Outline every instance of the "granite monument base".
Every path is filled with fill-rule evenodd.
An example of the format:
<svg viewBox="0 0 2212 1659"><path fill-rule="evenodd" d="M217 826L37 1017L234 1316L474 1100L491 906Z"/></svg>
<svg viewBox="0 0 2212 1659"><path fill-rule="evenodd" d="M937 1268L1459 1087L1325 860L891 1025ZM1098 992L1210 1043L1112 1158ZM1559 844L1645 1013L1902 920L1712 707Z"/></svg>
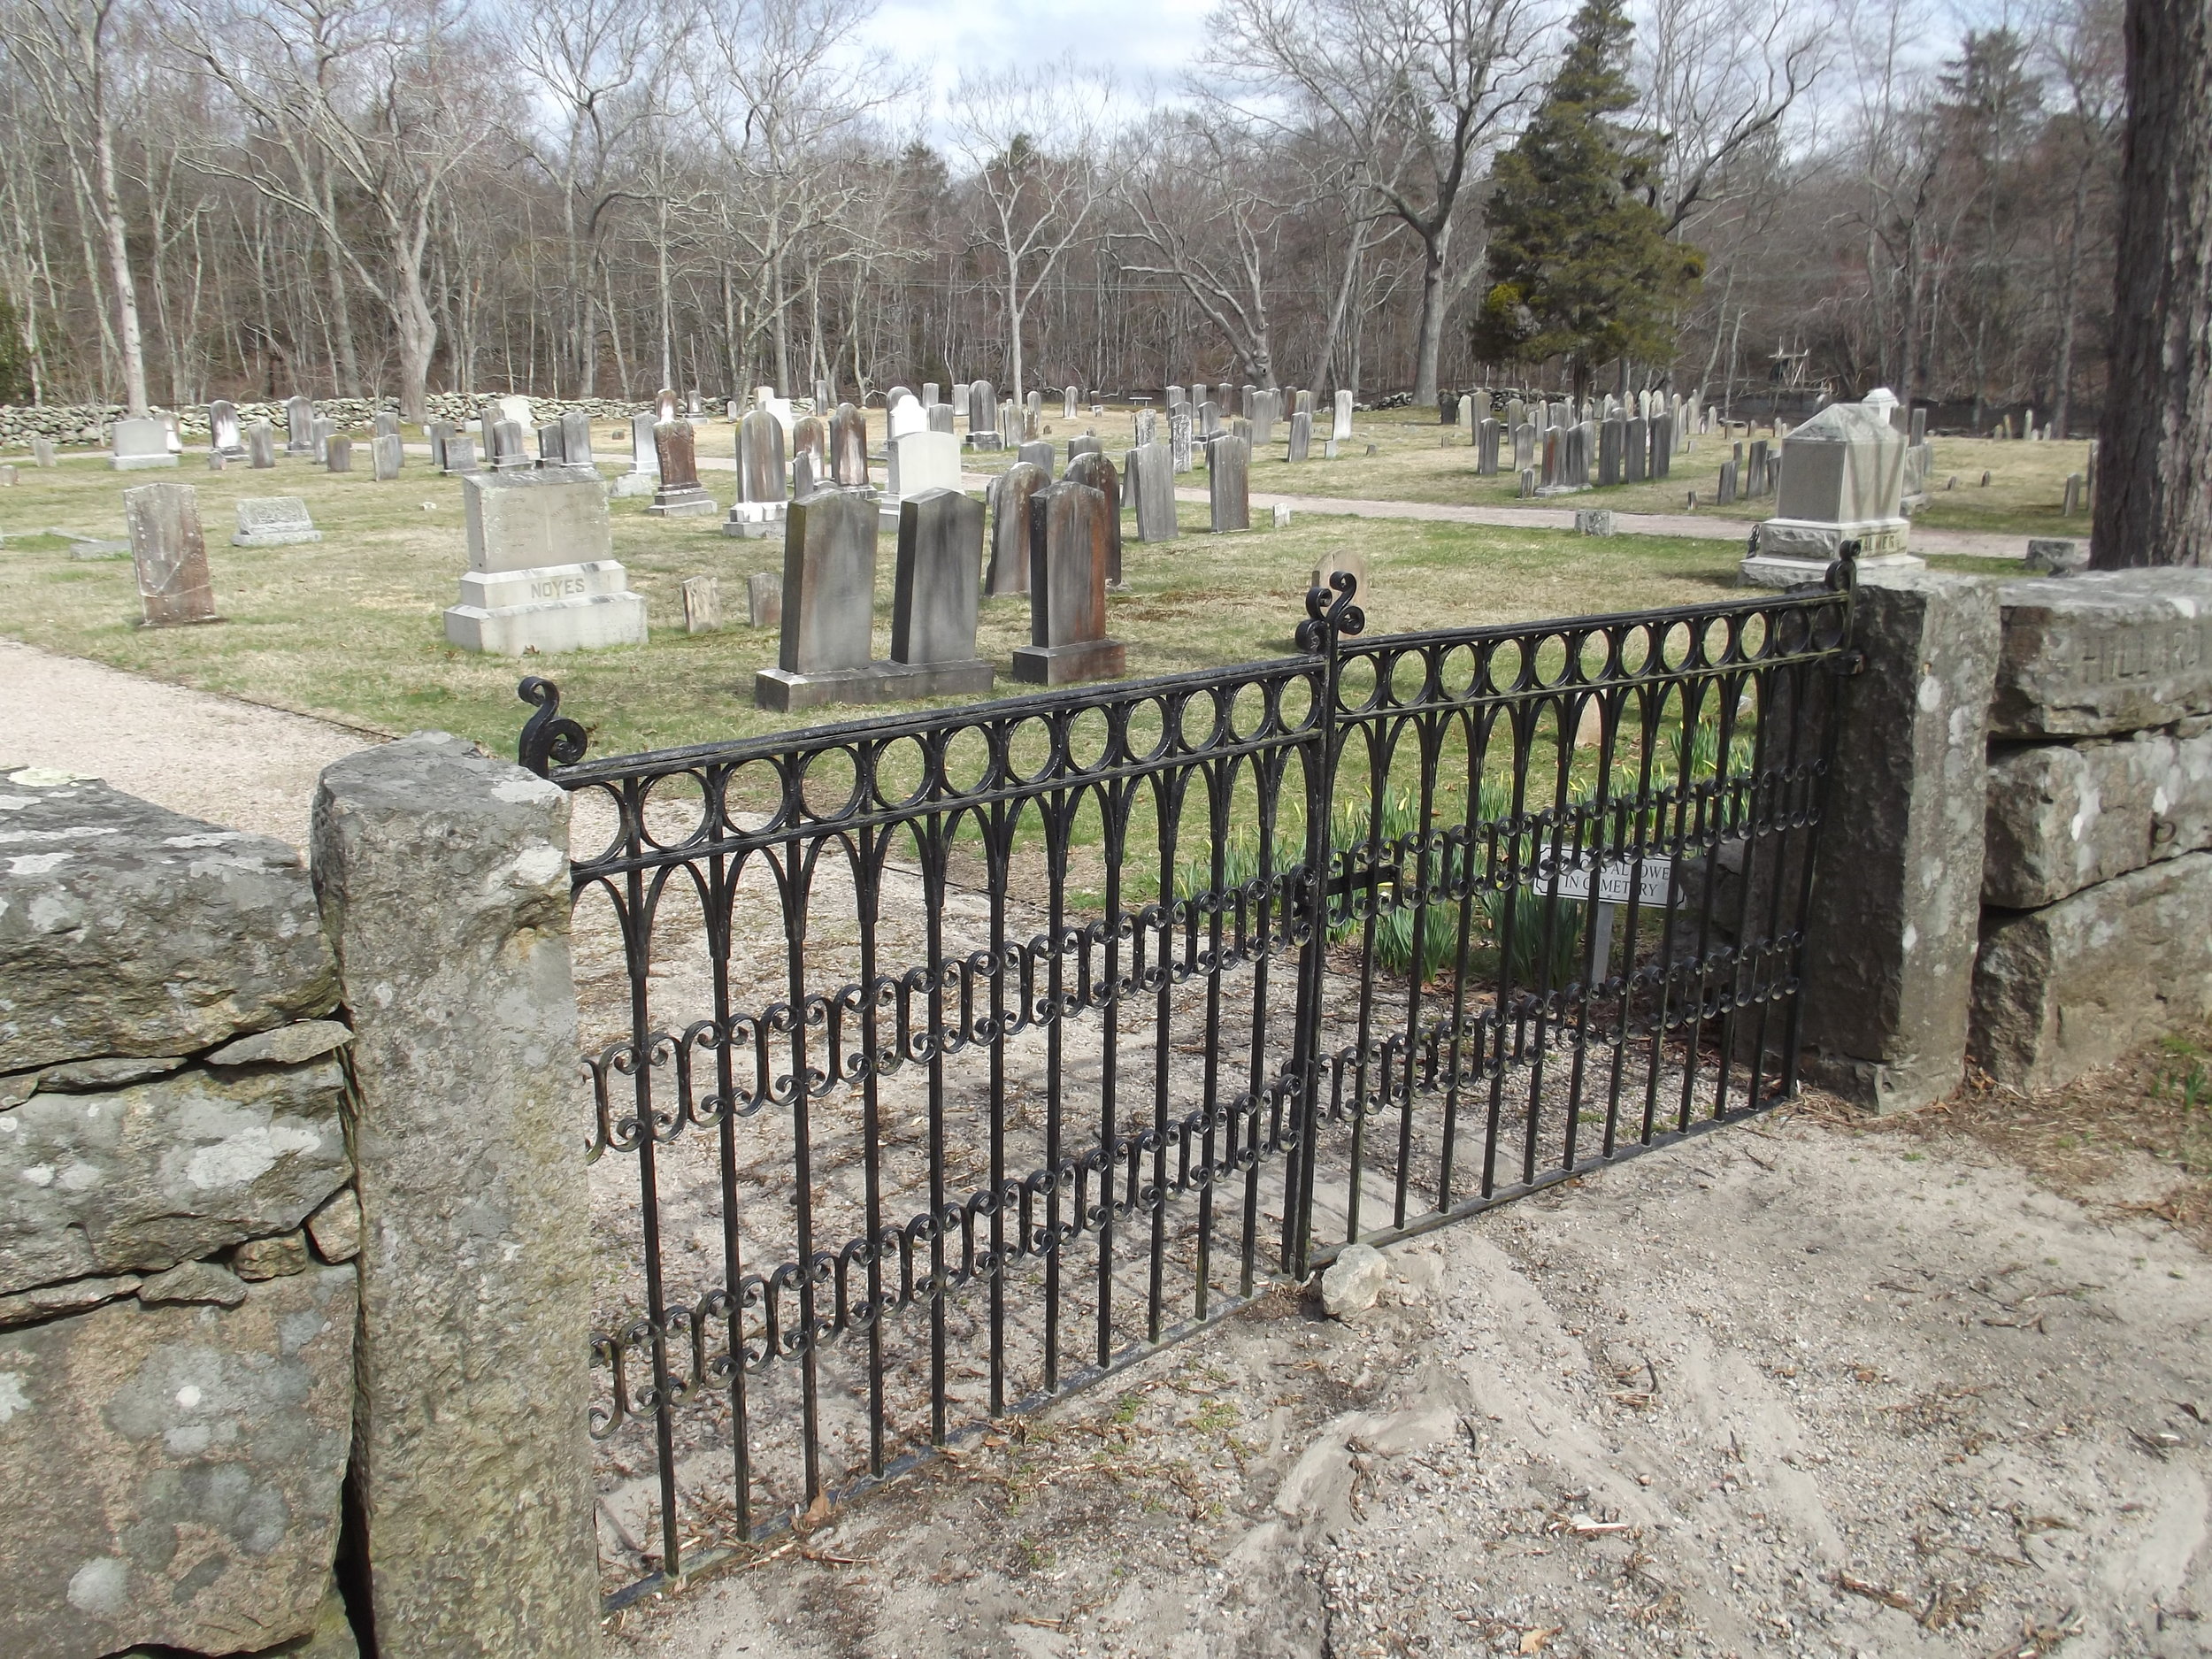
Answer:
<svg viewBox="0 0 2212 1659"><path fill-rule="evenodd" d="M517 657L531 650L546 654L647 643L646 603L641 596L626 589L625 568L617 561L603 560L492 572L468 571L461 578L461 602L444 612L447 640L462 649Z"/></svg>
<svg viewBox="0 0 2212 1659"><path fill-rule="evenodd" d="M611 481L609 487L611 495L617 498L628 498L654 495L659 487L657 475L647 472L633 472L616 476Z"/></svg>
<svg viewBox="0 0 2212 1659"><path fill-rule="evenodd" d="M1047 647L1019 647L1013 652L1012 677L1025 683L1053 686L1123 677L1126 672L1125 642L1107 638Z"/></svg>
<svg viewBox="0 0 2212 1659"><path fill-rule="evenodd" d="M803 674L772 667L757 671L754 686L756 705L772 711L791 712L835 703L867 703L941 696L987 696L993 688L995 670L992 662L979 660L911 665L880 660L856 669Z"/></svg>
<svg viewBox="0 0 2212 1659"><path fill-rule="evenodd" d="M718 503L699 487L656 489L653 501L645 510L648 514L657 516L711 516L719 511Z"/></svg>
<svg viewBox="0 0 2212 1659"><path fill-rule="evenodd" d="M1857 569L1898 571L1924 569L1924 561L1907 551L1909 522L1901 518L1840 524L1776 518L1758 524L1756 550L1742 561L1739 579L1743 585L1782 588L1821 580L1846 541L1858 541Z"/></svg>
<svg viewBox="0 0 2212 1659"><path fill-rule="evenodd" d="M724 535L749 539L762 539L782 534L787 503L783 502L739 502L733 504L722 526Z"/></svg>

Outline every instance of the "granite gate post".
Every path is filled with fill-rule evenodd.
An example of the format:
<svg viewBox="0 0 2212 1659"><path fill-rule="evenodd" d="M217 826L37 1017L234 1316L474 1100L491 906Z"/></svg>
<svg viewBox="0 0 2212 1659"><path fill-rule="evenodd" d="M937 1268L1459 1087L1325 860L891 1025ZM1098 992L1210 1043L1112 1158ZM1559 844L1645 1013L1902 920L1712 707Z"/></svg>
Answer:
<svg viewBox="0 0 2212 1659"><path fill-rule="evenodd" d="M353 1471L379 1659L584 1659L596 1652L599 1605L587 1425L589 1232L585 1163L577 1128L576 1014L569 944L568 796L559 788L445 733L419 734L335 762L323 773L313 812L314 881L354 1033L353 1140L364 1223Z"/></svg>

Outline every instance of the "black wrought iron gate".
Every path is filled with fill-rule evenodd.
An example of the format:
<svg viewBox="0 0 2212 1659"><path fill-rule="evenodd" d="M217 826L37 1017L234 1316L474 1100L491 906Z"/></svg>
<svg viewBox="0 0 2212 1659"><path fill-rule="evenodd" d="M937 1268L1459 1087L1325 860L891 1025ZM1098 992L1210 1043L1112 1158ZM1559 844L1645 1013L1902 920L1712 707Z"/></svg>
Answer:
<svg viewBox="0 0 2212 1659"><path fill-rule="evenodd" d="M574 886L600 1257L593 1432L601 1445L618 1600L690 1570L997 1417L1038 1405L1315 1269L1349 1240L1396 1239L1768 1106L1794 1091L1799 979L1837 669L1849 662L1850 580L1840 564L1825 588L1681 610L1365 639L1348 579L1310 595L1296 657L594 762L549 682L526 680L522 759L576 795Z"/></svg>

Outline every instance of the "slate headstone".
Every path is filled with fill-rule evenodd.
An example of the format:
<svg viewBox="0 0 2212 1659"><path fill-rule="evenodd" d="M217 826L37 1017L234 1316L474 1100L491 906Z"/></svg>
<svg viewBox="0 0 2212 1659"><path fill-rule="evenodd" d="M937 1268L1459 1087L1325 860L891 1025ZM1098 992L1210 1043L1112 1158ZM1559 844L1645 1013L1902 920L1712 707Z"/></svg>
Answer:
<svg viewBox="0 0 2212 1659"><path fill-rule="evenodd" d="M1033 464L1018 461L993 480L987 493L990 520L990 558L985 590L993 597L1028 592L1031 563L1029 552L1030 503L1033 496L1050 484L1050 475Z"/></svg>
<svg viewBox="0 0 2212 1659"><path fill-rule="evenodd" d="M134 487L122 492L134 566L142 607L142 626L164 626L213 621L216 616L204 538L194 488L178 483L157 483Z"/></svg>
<svg viewBox="0 0 2212 1659"><path fill-rule="evenodd" d="M1094 488L1068 480L1038 491L1029 503L1031 526L1031 645L1016 649L1012 663L1016 680L1051 686L1119 676L1125 672L1125 646L1106 636L1107 531L1104 498Z"/></svg>

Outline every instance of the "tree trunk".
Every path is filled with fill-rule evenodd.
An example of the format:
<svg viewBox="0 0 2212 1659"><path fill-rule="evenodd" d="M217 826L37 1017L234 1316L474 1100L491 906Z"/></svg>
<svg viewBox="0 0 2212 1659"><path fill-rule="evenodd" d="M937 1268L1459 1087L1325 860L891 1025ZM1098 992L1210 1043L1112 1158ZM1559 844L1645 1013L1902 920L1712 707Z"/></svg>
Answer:
<svg viewBox="0 0 2212 1659"><path fill-rule="evenodd" d="M118 333L128 414L140 419L150 413L135 288L128 260L127 230L117 183L112 136L104 106L96 112L96 165L104 233L117 305Z"/></svg>
<svg viewBox="0 0 2212 1659"><path fill-rule="evenodd" d="M2122 172L2113 321L2091 559L2098 568L2212 563L2212 10L2199 0L2128 0L2125 19L2128 114Z"/></svg>
<svg viewBox="0 0 2212 1659"><path fill-rule="evenodd" d="M400 413L403 419L420 425L427 422L427 377L438 335L436 321L427 302L419 273L410 267L398 273L398 303L394 307L400 359Z"/></svg>
<svg viewBox="0 0 2212 1659"><path fill-rule="evenodd" d="M1413 403L1416 407L1428 407L1436 404L1441 332L1449 301L1445 280L1445 263L1448 257L1452 227L1448 223L1434 237L1425 239L1421 305L1417 334L1417 364Z"/></svg>

